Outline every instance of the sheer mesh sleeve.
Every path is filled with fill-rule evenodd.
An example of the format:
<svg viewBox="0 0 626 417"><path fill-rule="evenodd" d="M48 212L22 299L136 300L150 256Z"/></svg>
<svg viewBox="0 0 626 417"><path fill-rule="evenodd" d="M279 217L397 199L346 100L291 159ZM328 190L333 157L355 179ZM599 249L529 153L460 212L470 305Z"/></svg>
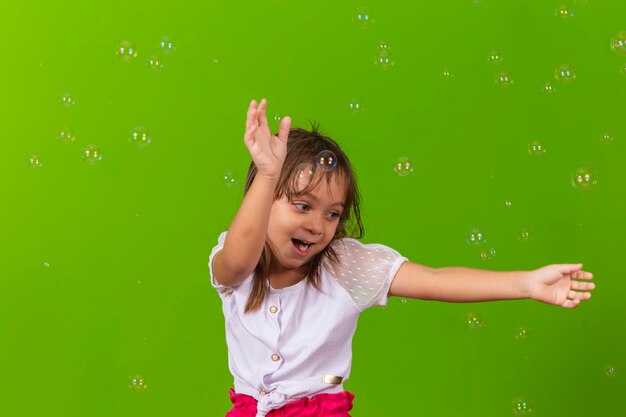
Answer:
<svg viewBox="0 0 626 417"><path fill-rule="evenodd" d="M379 244L365 244L353 238L344 238L333 242L333 247L339 260L339 265L334 265L329 261L325 260L327 270L343 288L347 290L360 311L376 305L386 306L388 301L388 292L397 271L403 262L409 261L392 248Z"/></svg>
<svg viewBox="0 0 626 417"><path fill-rule="evenodd" d="M208 264L209 266L211 281L212 286L216 289L221 298L223 298L231 294L233 290L233 288L221 284L216 280L213 268L212 262L216 254L223 249L225 238L227 234L227 231L220 233L218 240L218 245L214 246L210 255Z"/></svg>

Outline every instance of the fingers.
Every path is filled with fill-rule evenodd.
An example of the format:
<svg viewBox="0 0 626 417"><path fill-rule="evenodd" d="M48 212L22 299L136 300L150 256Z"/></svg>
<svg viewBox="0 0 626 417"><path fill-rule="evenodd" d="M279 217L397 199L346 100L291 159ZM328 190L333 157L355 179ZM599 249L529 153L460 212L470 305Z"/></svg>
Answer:
<svg viewBox="0 0 626 417"><path fill-rule="evenodd" d="M260 103L258 107L258 113L257 118L259 126L269 129L268 121L266 115L267 99L263 98Z"/></svg>
<svg viewBox="0 0 626 417"><path fill-rule="evenodd" d="M282 140L286 142L287 140L290 129L291 124L291 120L289 116L285 116L281 121L279 128L279 130L278 137Z"/></svg>
<svg viewBox="0 0 626 417"><path fill-rule="evenodd" d="M254 124L256 123L256 118L257 104L255 100L253 99L250 104L248 109L247 116L246 127L246 131Z"/></svg>
<svg viewBox="0 0 626 417"><path fill-rule="evenodd" d="M595 285L594 283L584 282L575 281L571 281L571 288L575 290L591 290L595 289Z"/></svg>
<svg viewBox="0 0 626 417"><path fill-rule="evenodd" d="M570 290L568 294L568 299L576 300L585 300L591 298L591 293L587 292L580 292L572 291Z"/></svg>

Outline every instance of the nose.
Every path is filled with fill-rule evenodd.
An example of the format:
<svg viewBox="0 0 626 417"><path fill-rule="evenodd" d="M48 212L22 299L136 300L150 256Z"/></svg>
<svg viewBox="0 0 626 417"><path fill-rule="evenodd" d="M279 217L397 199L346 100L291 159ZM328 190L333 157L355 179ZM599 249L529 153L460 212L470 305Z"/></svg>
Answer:
<svg viewBox="0 0 626 417"><path fill-rule="evenodd" d="M317 216L310 216L304 226L305 230L312 234L316 236L322 234L323 230L323 222L324 220L322 215Z"/></svg>

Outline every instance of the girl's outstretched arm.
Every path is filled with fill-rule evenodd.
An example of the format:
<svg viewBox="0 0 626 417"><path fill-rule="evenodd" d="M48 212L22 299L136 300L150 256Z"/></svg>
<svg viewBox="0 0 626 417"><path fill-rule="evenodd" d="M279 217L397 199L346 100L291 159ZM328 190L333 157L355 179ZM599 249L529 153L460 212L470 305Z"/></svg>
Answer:
<svg viewBox="0 0 626 417"><path fill-rule="evenodd" d="M577 307L580 302L592 297L589 291L595 289L595 284L587 281L593 278L591 273L582 271L582 264L556 264L529 271L492 271L461 267L430 268L411 262L405 262L397 272L389 292L393 296L451 302L473 302L528 298L550 304L571 308ZM586 281L575 281L579 279Z"/></svg>

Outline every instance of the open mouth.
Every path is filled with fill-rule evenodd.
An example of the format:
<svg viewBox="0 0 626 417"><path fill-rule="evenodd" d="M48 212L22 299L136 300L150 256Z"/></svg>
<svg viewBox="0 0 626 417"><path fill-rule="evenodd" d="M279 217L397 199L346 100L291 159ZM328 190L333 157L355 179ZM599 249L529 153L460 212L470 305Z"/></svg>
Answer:
<svg viewBox="0 0 626 417"><path fill-rule="evenodd" d="M300 255L307 255L310 249L313 245L314 244L309 244L297 239L292 239L293 244L297 251Z"/></svg>

